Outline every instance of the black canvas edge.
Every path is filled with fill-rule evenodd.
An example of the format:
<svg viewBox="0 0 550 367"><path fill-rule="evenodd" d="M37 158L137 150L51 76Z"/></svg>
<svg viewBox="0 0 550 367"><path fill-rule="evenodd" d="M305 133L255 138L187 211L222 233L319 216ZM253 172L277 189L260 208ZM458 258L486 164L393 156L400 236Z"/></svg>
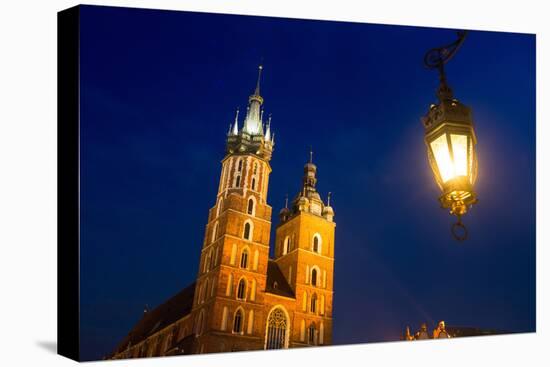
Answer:
<svg viewBox="0 0 550 367"><path fill-rule="evenodd" d="M58 142L57 153L58 173L57 202L58 206L57 225L58 238L57 251L57 353L68 358L80 361L79 292L79 247L80 243L79 232L79 116L79 44L80 8L76 6L57 13L57 81L58 85L57 104L57 134Z"/></svg>

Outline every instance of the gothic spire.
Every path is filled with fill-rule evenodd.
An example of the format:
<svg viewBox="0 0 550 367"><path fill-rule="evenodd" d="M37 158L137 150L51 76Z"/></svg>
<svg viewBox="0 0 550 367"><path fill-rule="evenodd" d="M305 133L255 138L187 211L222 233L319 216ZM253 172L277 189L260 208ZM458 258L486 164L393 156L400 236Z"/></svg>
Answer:
<svg viewBox="0 0 550 367"><path fill-rule="evenodd" d="M259 65L258 72L258 77L255 90L253 94L249 97L249 104L244 124L243 131L251 135L263 135L262 120L261 111L261 107L263 103L263 99L260 94L260 88L261 74L263 69L263 65Z"/></svg>

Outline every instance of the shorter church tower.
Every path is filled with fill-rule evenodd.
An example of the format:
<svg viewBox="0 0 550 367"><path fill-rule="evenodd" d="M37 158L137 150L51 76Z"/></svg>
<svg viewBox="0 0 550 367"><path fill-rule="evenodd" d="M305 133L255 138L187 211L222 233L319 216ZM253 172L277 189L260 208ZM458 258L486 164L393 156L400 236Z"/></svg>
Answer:
<svg viewBox="0 0 550 367"><path fill-rule="evenodd" d="M331 344L334 255L334 237L335 231L334 212L330 204L330 192L326 206L316 189L317 177L316 179L317 167L312 161L312 153L310 153L310 161L305 164L301 190L292 202L289 209L287 204L280 212L280 223L276 229L275 250L275 260L296 295L296 315L293 327L295 339L305 344L314 345Z"/></svg>

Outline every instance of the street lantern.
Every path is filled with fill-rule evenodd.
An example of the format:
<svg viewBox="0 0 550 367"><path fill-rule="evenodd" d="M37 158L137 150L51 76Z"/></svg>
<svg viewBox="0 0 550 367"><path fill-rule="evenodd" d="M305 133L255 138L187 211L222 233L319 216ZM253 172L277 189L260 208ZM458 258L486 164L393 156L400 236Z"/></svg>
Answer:
<svg viewBox="0 0 550 367"><path fill-rule="evenodd" d="M474 186L477 176L478 163L475 146L476 140L471 113L471 109L454 98L451 88L448 86L444 70L444 66L454 55L462 44L466 35L466 31L460 31L458 35L458 39L450 45L432 49L425 54L424 62L427 68L439 70L440 85L437 92L439 103L431 105L427 114L421 119L425 129L425 140L428 158L435 180L442 192L439 201L442 207L450 210L450 214L457 216L457 221L452 227L452 232L455 238L461 241L467 239L467 231L461 220L462 216L477 202L477 196L474 190Z"/></svg>

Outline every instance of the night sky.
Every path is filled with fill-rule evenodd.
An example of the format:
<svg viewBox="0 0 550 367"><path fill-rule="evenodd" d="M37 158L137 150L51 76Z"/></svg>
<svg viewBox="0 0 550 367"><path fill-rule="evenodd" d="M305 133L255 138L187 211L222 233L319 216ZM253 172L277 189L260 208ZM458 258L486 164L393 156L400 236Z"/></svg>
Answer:
<svg viewBox="0 0 550 367"><path fill-rule="evenodd" d="M454 220L437 202L439 193L427 161L420 118L436 100L437 73L423 68L424 51L454 41L454 30L100 7L82 7L81 22L81 358L96 359L110 353L142 315L145 303L154 308L195 279L209 207L214 206L227 131L237 106L244 110L255 83L259 61L264 60L262 88L266 113L273 113L272 130L276 133L268 200L273 207L273 230L286 193L292 198L298 191L310 144L318 167L318 188L324 199L331 190L336 224L334 316L334 344L397 340L407 324L415 331L423 320L429 323L430 331L441 318L448 324L520 332L535 331L535 35L471 31L459 52L447 67L447 76L457 98L473 109L480 169L476 186L480 202L463 218L471 237L462 244L451 238L450 227Z"/></svg>

